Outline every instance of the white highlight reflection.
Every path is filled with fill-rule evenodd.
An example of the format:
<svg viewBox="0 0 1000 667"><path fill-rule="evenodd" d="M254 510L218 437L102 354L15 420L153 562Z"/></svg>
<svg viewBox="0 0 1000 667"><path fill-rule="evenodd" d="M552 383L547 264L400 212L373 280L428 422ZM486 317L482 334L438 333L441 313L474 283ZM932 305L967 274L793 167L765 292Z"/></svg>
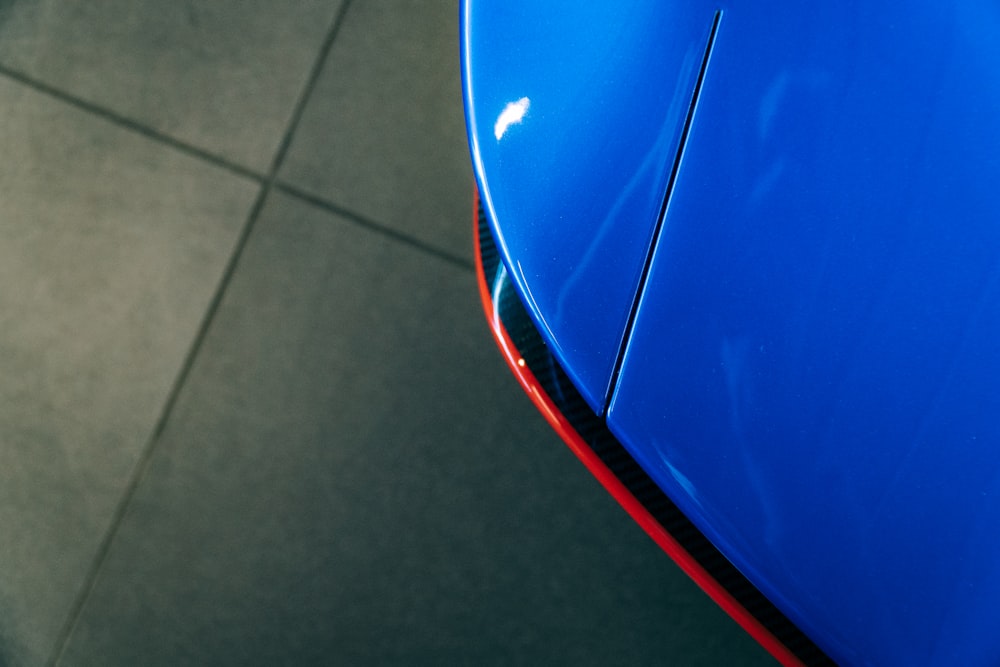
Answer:
<svg viewBox="0 0 1000 667"><path fill-rule="evenodd" d="M514 102L510 102L499 115L494 128L495 137L499 141L510 126L521 122L526 114L530 105L530 101L528 97L524 97Z"/></svg>
<svg viewBox="0 0 1000 667"><path fill-rule="evenodd" d="M494 281L492 297L493 311L493 320L494 330L497 331L502 323L499 310L500 296L507 277L506 267L501 262L500 267L500 271L497 275Z"/></svg>

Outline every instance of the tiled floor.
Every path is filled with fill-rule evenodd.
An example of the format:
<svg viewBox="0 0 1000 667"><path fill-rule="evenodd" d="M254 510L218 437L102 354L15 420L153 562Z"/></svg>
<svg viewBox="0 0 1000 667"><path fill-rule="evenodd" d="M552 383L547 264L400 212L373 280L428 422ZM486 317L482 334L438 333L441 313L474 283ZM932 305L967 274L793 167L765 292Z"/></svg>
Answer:
<svg viewBox="0 0 1000 667"><path fill-rule="evenodd" d="M18 0L0 3L0 562L0 665L368 664L768 664L765 654L694 587L622 512L550 431L510 378L482 322L471 268L470 175L460 106L456 8L452 2L355 1L211 2Z"/></svg>

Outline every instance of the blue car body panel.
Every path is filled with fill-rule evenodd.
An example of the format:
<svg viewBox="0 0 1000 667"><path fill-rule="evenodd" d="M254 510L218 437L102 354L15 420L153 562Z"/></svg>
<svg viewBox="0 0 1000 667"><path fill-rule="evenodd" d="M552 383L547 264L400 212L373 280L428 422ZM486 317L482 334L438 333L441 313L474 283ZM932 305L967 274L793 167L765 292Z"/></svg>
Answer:
<svg viewBox="0 0 1000 667"><path fill-rule="evenodd" d="M482 202L496 226L497 241L509 261L510 275L561 362L591 407L602 412L641 272L659 213L713 14L706 2L672 8L640 0L606 3L566 2L519 3L468 2L463 19L463 44L476 43L476 54L464 53L466 111Z"/></svg>
<svg viewBox="0 0 1000 667"><path fill-rule="evenodd" d="M773 2L694 3L681 10L656 2L579 7L566 3L472 3L464 40L481 30L498 36L465 56L470 127L477 170L505 262L526 305L571 377L599 413L622 336L629 334L607 424L661 488L744 574L834 659L845 664L999 664L995 603L1000 594L1000 21L1000 7L987 2L901 4L860 0L797 6ZM646 281L640 277L715 9L724 11ZM593 56L620 24L655 31L668 58L656 61ZM517 143L493 140L493 121L508 101L532 97ZM628 108L611 114L574 112L602 95ZM546 34L550 12L572 36ZM634 132L608 153L608 137ZM640 299L633 323L627 319L636 294Z"/></svg>

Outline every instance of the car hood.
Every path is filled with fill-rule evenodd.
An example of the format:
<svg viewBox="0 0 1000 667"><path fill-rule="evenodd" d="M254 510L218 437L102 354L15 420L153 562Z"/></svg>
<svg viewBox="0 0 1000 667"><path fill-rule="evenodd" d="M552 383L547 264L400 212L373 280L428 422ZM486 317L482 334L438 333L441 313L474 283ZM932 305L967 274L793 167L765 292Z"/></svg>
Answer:
<svg viewBox="0 0 1000 667"><path fill-rule="evenodd" d="M609 426L659 484L726 555L836 661L849 664L995 664L1000 654L993 609L1000 592L1000 259L1000 14L991 3L894 3L864 1L790 7L787 3L730 3L724 14L674 190L643 293L608 418Z"/></svg>
<svg viewBox="0 0 1000 667"><path fill-rule="evenodd" d="M698 5L673 7L637 0L611 3L565 2L522 3L470 2L465 5L462 23L463 66L467 121L481 197L514 284L553 351L595 412L603 413L613 372L676 155L678 142L715 10L696 11Z"/></svg>
<svg viewBox="0 0 1000 667"><path fill-rule="evenodd" d="M582 394L622 443L664 491L745 575L837 662L851 664L995 664L1000 653L992 612L1000 592L1000 192L1000 14L995 3L853 1L804 5L726 1L719 3L523 3L471 3L463 20L468 118L479 185L506 266L535 323ZM682 154L678 150L715 10L722 16Z"/></svg>

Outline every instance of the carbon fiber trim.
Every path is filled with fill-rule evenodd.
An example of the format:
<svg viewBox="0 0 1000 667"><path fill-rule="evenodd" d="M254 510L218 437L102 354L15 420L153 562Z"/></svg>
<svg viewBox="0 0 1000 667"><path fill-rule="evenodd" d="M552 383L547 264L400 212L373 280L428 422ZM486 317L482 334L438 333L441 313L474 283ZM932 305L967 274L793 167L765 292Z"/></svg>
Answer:
<svg viewBox="0 0 1000 667"><path fill-rule="evenodd" d="M744 608L805 665L827 666L836 664L803 633L728 561L660 489L609 431L604 421L592 411L574 387L547 347L509 281L504 281L497 292L493 292L494 305L508 334L536 378L563 415L592 450L636 499L694 560ZM491 234L485 213L480 205L478 212L478 248L487 285L495 287L502 268L499 253Z"/></svg>

